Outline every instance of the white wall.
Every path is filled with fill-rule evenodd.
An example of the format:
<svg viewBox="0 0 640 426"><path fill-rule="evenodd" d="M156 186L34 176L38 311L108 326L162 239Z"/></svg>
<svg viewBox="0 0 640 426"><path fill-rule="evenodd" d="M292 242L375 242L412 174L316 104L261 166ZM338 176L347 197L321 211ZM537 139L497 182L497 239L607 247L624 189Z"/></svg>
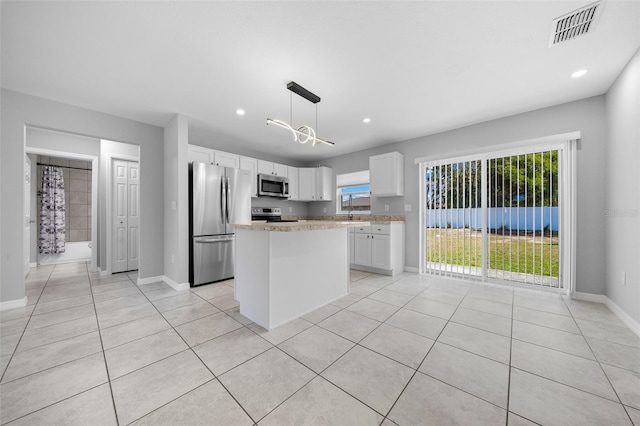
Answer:
<svg viewBox="0 0 640 426"><path fill-rule="evenodd" d="M178 114L164 127L164 215L164 275L178 285L188 285L189 277L189 249L188 214L189 210L188 179L188 121L185 116Z"/></svg>
<svg viewBox="0 0 640 426"><path fill-rule="evenodd" d="M110 180L110 158L135 158L139 158L139 145L106 140L100 140L100 159L99 182L99 254L99 263L100 269L104 271L108 270L107 257L107 199L109 192L107 186ZM141 206L141 212L145 209ZM141 188L141 193L145 189Z"/></svg>
<svg viewBox="0 0 640 426"><path fill-rule="evenodd" d="M25 293L22 265L23 241L22 234L23 206L23 162L25 146L26 125L97 138L140 144L141 172L141 208L141 221L145 224L141 229L141 239L140 278L163 275L164 230L163 224L163 128L145 124L103 113L48 100L9 90L2 89L0 100L2 122L0 150L0 191L3 200L15 200L9 203L3 201L0 207L0 302L23 300Z"/></svg>
<svg viewBox="0 0 640 426"><path fill-rule="evenodd" d="M636 321L640 323L640 175L638 167L640 156L640 49L635 54L609 90L606 96L607 120L608 128L606 150L606 185L604 195L605 202L603 208L597 210L604 223L605 235L606 295ZM626 273L626 286L622 282L622 272Z"/></svg>
<svg viewBox="0 0 640 426"><path fill-rule="evenodd" d="M601 206L605 187L603 176L605 169L604 160L606 140L605 105L604 96L595 97L481 123L433 135L387 145L321 161L319 163L333 168L334 175L369 169L369 156L395 151L403 153L405 161L405 197L372 198L372 214L385 214L384 205L389 204L391 214L406 214L405 265L415 268L419 266L418 252L419 242L418 168L414 163L414 159L430 155L456 153L491 146L580 130L582 138L577 147L577 291L604 295L604 229L601 211L593 206ZM327 214L335 213L335 202L315 202L310 204L309 215L323 215L322 209L327 207ZM412 211L404 212L404 203L411 204Z"/></svg>

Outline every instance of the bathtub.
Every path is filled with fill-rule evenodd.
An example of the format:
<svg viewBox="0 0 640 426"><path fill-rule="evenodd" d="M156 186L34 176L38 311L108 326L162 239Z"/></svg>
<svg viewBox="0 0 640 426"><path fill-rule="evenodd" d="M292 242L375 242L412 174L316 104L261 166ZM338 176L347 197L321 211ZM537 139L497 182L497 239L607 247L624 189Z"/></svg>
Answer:
<svg viewBox="0 0 640 426"><path fill-rule="evenodd" d="M57 254L37 254L38 265L56 264L77 262L84 261L91 261L92 250L91 247L91 241L84 241L80 242L67 242L65 245L65 252Z"/></svg>

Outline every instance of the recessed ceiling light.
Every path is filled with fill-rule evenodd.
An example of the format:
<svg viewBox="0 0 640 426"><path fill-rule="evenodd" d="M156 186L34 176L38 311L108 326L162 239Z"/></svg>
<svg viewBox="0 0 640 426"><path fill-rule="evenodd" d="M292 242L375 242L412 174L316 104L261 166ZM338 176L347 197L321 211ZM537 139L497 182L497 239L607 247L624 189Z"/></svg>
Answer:
<svg viewBox="0 0 640 426"><path fill-rule="evenodd" d="M244 116L245 114L245 110L243 109L237 109L236 112L236 114L240 116Z"/></svg>
<svg viewBox="0 0 640 426"><path fill-rule="evenodd" d="M580 70L579 70L571 74L571 77L574 78L578 78L587 74L588 70L584 69Z"/></svg>
<svg viewBox="0 0 640 426"><path fill-rule="evenodd" d="M364 118L363 121L363 123L370 123L371 121L371 119L369 118Z"/></svg>

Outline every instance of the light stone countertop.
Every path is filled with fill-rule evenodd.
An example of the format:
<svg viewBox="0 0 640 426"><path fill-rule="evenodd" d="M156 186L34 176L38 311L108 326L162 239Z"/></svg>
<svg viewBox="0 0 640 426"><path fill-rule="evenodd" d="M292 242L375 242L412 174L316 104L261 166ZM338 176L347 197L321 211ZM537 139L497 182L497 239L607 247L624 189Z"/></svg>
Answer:
<svg viewBox="0 0 640 426"><path fill-rule="evenodd" d="M254 221L250 224L233 224L232 226L237 229L260 231L293 232L323 230L366 226L370 225L370 222L360 221L338 221L316 220L301 220L298 222L276 222Z"/></svg>

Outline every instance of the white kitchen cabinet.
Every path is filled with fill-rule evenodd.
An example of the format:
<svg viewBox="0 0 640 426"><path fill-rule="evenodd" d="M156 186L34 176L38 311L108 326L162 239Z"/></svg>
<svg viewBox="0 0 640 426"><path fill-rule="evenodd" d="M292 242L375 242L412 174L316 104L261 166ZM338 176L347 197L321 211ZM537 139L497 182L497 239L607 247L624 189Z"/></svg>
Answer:
<svg viewBox="0 0 640 426"><path fill-rule="evenodd" d="M375 234L371 234L371 267L387 270L391 268L390 238L390 235Z"/></svg>
<svg viewBox="0 0 640 426"><path fill-rule="evenodd" d="M188 159L189 163L194 162L201 162L209 164L213 164L214 158L214 150L207 148L194 145L188 145Z"/></svg>
<svg viewBox="0 0 640 426"><path fill-rule="evenodd" d="M257 198L257 174L258 160L254 158L246 157L242 156L239 161L240 169L246 170L250 172L251 180L251 198Z"/></svg>
<svg viewBox="0 0 640 426"><path fill-rule="evenodd" d="M321 166L316 168L316 200L324 201L328 201L333 200L333 180L332 169L328 167Z"/></svg>
<svg viewBox="0 0 640 426"><path fill-rule="evenodd" d="M287 177L288 166L263 160L258 160L258 173L263 174L272 174L278 176Z"/></svg>
<svg viewBox="0 0 640 426"><path fill-rule="evenodd" d="M322 166L323 167L309 168L298 168L298 199L301 201L329 201L333 199L333 176L331 168Z"/></svg>
<svg viewBox="0 0 640 426"><path fill-rule="evenodd" d="M273 174L277 176L288 177L288 166L281 164L277 163L273 163Z"/></svg>
<svg viewBox="0 0 640 426"><path fill-rule="evenodd" d="M188 161L191 162L196 161L226 167L239 168L239 161L240 157L238 155L194 145L188 145Z"/></svg>
<svg viewBox="0 0 640 426"><path fill-rule="evenodd" d="M369 234L355 233L354 244L354 263L361 266L371 266L371 235Z"/></svg>
<svg viewBox="0 0 640 426"><path fill-rule="evenodd" d="M214 151L214 157L213 164L220 166L227 167L236 168L240 168L240 156L238 155L220 151Z"/></svg>
<svg viewBox="0 0 640 426"><path fill-rule="evenodd" d="M350 258L351 268L390 275L395 275L402 272L404 268L404 223L393 222L389 224L381 224L355 228L352 241L353 255L350 254Z"/></svg>
<svg viewBox="0 0 640 426"><path fill-rule="evenodd" d="M298 199L301 201L316 201L316 173L315 168L298 168Z"/></svg>
<svg viewBox="0 0 640 426"><path fill-rule="evenodd" d="M370 157L370 187L372 196L404 196L404 155L398 152L388 153Z"/></svg>
<svg viewBox="0 0 640 426"><path fill-rule="evenodd" d="M288 166L287 175L289 182L289 200L294 200L292 201L298 200L298 168L294 167Z"/></svg>

